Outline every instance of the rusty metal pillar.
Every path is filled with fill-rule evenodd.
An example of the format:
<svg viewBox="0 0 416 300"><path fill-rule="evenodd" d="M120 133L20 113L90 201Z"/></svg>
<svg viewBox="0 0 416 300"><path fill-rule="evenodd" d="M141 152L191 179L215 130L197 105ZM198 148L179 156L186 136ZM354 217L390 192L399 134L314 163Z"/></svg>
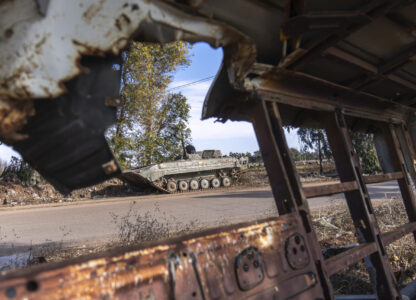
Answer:
<svg viewBox="0 0 416 300"><path fill-rule="evenodd" d="M375 132L374 135L374 142L379 162L381 167L383 171L383 173L392 173L394 169L390 157L387 144L381 132Z"/></svg>
<svg viewBox="0 0 416 300"><path fill-rule="evenodd" d="M398 179L398 182L403 200L410 223L416 221L416 201L411 184L409 180L408 174L405 163L402 151L401 151L398 137L396 131L398 127L392 124L383 124L381 129L387 145L387 149L389 153L392 164L395 172L400 172L403 174L402 178ZM416 232L414 232L415 241L416 239Z"/></svg>
<svg viewBox="0 0 416 300"><path fill-rule="evenodd" d="M403 124L400 126L396 126L396 132L400 148L401 149L408 174L410 176L412 183L411 182L413 188L416 181L416 173L415 164L416 152L414 147L413 142L408 131L408 127Z"/></svg>
<svg viewBox="0 0 416 300"><path fill-rule="evenodd" d="M406 173L410 176L412 186L413 188L416 181L416 174L415 163L416 153L411 136L408 129L405 125L395 125L395 136L396 134L399 150L402 154L403 160L405 164ZM395 167L394 161L395 157L390 154L390 146L386 140L385 136L382 131L377 131L375 134L375 144L380 164L382 168L384 173L392 173L398 171L402 171Z"/></svg>
<svg viewBox="0 0 416 300"><path fill-rule="evenodd" d="M344 117L340 112L336 112L327 118L326 129L327 135L333 154L337 169L341 182L357 181L358 185L358 189L351 191L345 192L345 196L353 222L357 232L358 240L360 244L374 244L376 251L368 256L371 264L371 269L375 269L375 291L380 299L390 300L393 299L400 299L400 295L397 283L394 279L381 237L372 206L365 182L360 170L359 161L353 147Z"/></svg>
<svg viewBox="0 0 416 300"><path fill-rule="evenodd" d="M413 113L409 120L407 124L407 129L409 136L410 139L415 150L416 148L416 118L415 113Z"/></svg>
<svg viewBox="0 0 416 300"><path fill-rule="evenodd" d="M326 299L333 299L332 289L318 240L312 226L312 221L310 216L308 207L296 169L287 144L278 106L275 102L259 99L258 103L253 111L252 117L252 121L256 134L270 182L277 207L280 215L295 212L300 216L307 234L307 240L313 256L316 267Z"/></svg>

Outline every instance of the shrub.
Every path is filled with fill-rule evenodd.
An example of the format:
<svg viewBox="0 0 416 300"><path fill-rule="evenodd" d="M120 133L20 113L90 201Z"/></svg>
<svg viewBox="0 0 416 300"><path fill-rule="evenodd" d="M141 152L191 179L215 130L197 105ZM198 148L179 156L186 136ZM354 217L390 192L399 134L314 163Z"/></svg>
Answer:
<svg viewBox="0 0 416 300"><path fill-rule="evenodd" d="M29 183L34 172L34 169L25 161L19 158L13 156L8 166L3 170L1 175L0 177L4 177L7 175L12 173L16 175L22 183Z"/></svg>

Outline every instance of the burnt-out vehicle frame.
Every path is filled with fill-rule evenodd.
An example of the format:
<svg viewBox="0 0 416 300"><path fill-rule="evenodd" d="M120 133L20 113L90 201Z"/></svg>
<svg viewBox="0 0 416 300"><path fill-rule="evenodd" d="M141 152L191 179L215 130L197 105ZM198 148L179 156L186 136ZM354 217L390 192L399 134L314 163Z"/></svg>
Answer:
<svg viewBox="0 0 416 300"><path fill-rule="evenodd" d="M416 174L414 165L416 134L415 110L416 100L416 3L408 0L260 0L220 1L216 0L110 1L9 0L0 2L0 136L63 192L100 181L118 174L120 169L105 141L103 134L106 127L114 121L120 75L111 67L118 60L108 53L116 55L132 40L162 42L181 40L192 42L203 41L224 49L224 60L205 100L203 118L215 117L221 121L236 120L253 122L280 217L215 230L174 240L147 244L57 264L49 264L5 274L0 281L0 299L64 299L68 298L127 299L334 299L329 277L364 259L371 275L377 299L398 299L402 297L386 254L386 246L407 234L416 234L416 204L413 190ZM325 128L340 179L340 184L302 188L282 130L284 125ZM344 192L359 245L325 260L311 221L307 198ZM397 180L410 222L387 233L380 232L366 184ZM350 131L373 132L384 174L364 177L351 142Z"/></svg>

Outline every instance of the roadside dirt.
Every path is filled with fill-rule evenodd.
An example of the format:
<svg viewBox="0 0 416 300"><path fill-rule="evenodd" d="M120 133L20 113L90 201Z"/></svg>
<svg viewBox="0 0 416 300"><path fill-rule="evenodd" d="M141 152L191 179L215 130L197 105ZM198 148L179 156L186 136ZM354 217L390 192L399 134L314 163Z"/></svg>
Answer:
<svg viewBox="0 0 416 300"><path fill-rule="evenodd" d="M69 202L120 196L121 197L146 194L151 191L138 191L128 185L117 179L113 179L103 183L87 188L76 190L67 195L64 195L59 192L51 185L47 183L30 186L23 185L19 182L14 182L0 181L0 201L3 206L16 206L65 202Z"/></svg>

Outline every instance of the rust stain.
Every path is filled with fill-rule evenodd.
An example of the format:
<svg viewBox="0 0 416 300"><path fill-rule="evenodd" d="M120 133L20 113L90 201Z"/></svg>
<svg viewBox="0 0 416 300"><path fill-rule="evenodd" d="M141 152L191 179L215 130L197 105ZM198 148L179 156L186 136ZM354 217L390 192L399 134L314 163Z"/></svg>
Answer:
<svg viewBox="0 0 416 300"><path fill-rule="evenodd" d="M47 39L47 36L43 36L41 40L35 44L35 53L39 55L41 54L41 49L42 47L45 43ZM50 37L50 34L49 35Z"/></svg>
<svg viewBox="0 0 416 300"><path fill-rule="evenodd" d="M129 25L131 22L130 18L125 14L124 13L120 15L120 17L115 20L115 25L119 31L123 31L122 30L124 24Z"/></svg>
<svg viewBox="0 0 416 300"><path fill-rule="evenodd" d="M82 16L86 23L89 24L90 24L92 19L101 11L105 2L105 0L100 0L98 4L93 4L89 5L87 9L85 11Z"/></svg>
<svg viewBox="0 0 416 300"><path fill-rule="evenodd" d="M71 41L77 46L80 48L80 53L84 54L85 55L92 55L104 57L105 56L105 52L97 48L92 46L85 43L80 42L74 39ZM77 63L76 61L75 64Z"/></svg>
<svg viewBox="0 0 416 300"><path fill-rule="evenodd" d="M35 114L34 104L33 101L9 101L2 99L4 100L0 100L0 139L8 144L12 144L15 142L25 139L28 136L19 133L27 122L27 119L31 116Z"/></svg>
<svg viewBox="0 0 416 300"><path fill-rule="evenodd" d="M6 38L10 38L12 36L14 32L12 28L9 28L4 31L4 35Z"/></svg>

